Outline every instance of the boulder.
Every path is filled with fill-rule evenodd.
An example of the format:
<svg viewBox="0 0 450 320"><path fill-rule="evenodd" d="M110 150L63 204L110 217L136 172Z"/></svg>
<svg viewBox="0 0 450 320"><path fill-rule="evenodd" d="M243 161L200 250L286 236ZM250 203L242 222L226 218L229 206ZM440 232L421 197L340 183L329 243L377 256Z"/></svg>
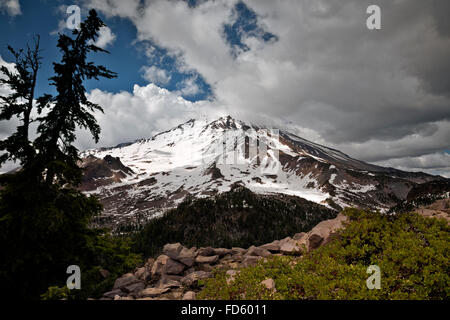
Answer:
<svg viewBox="0 0 450 320"><path fill-rule="evenodd" d="M151 276L150 272L148 268L144 266L145 267L137 268L134 274L139 280L147 281L150 277Z"/></svg>
<svg viewBox="0 0 450 320"><path fill-rule="evenodd" d="M190 267L194 264L196 255L195 250L191 249L183 248L176 260L180 261L182 263L188 267Z"/></svg>
<svg viewBox="0 0 450 320"><path fill-rule="evenodd" d="M184 247L179 243L174 243L176 244L166 244L163 249L163 253L168 256L174 260L178 261L189 267L191 267L194 263L196 254L195 252L195 248L191 249L188 249Z"/></svg>
<svg viewBox="0 0 450 320"><path fill-rule="evenodd" d="M183 276L185 276L196 271L197 270L193 267L189 267L191 268L186 269L183 274L185 275Z"/></svg>
<svg viewBox="0 0 450 320"><path fill-rule="evenodd" d="M180 290L173 290L169 292L164 294L165 295L159 298L162 299L164 298L170 300L181 300L183 296L183 292Z"/></svg>
<svg viewBox="0 0 450 320"><path fill-rule="evenodd" d="M132 293L137 293L141 291L145 288L145 284L142 282L137 282L139 283L135 283L122 288L122 292L123 291L129 294Z"/></svg>
<svg viewBox="0 0 450 320"><path fill-rule="evenodd" d="M175 275L181 274L184 270L186 267L184 264L169 258L166 263L164 268L163 269L164 273Z"/></svg>
<svg viewBox="0 0 450 320"><path fill-rule="evenodd" d="M198 281L201 280L206 279L211 277L213 275L209 272L201 271L196 271L192 273L191 273L183 278L181 279L181 283L186 287L198 287Z"/></svg>
<svg viewBox="0 0 450 320"><path fill-rule="evenodd" d="M119 295L117 299L116 298L115 296L114 300L135 300L133 299L135 298L131 296L127 296L119 297Z"/></svg>
<svg viewBox="0 0 450 320"><path fill-rule="evenodd" d="M294 240L290 240L290 241L282 243L280 247L280 251L282 254L289 255L300 255L302 252L301 248L298 243Z"/></svg>
<svg viewBox="0 0 450 320"><path fill-rule="evenodd" d="M318 247L327 243L336 235L337 231L343 227L343 223L347 220L347 217L340 212L337 217L333 219L323 221L316 225L308 234L308 250L312 250L318 248Z"/></svg>
<svg viewBox="0 0 450 320"><path fill-rule="evenodd" d="M109 277L110 276L110 272L108 270L101 268L99 271L100 275L105 279Z"/></svg>
<svg viewBox="0 0 450 320"><path fill-rule="evenodd" d="M197 250L197 255L204 256L211 256L215 255L215 249L211 247L203 247Z"/></svg>
<svg viewBox="0 0 450 320"><path fill-rule="evenodd" d="M235 254L231 257L233 261L240 262L242 262L244 260L244 256L243 255L239 253L240 254Z"/></svg>
<svg viewBox="0 0 450 320"><path fill-rule="evenodd" d="M231 249L221 248L215 248L214 251L214 255L218 255L220 257L227 256L225 255L231 254Z"/></svg>
<svg viewBox="0 0 450 320"><path fill-rule="evenodd" d="M166 255L160 255L156 260L153 265L151 270L151 274L152 278L156 278L160 277L164 272L165 274L165 267L167 263L167 262L170 258Z"/></svg>
<svg viewBox="0 0 450 320"><path fill-rule="evenodd" d="M216 263L219 259L219 256L217 255L211 256L207 256L199 255L195 258L195 262L199 264L212 264Z"/></svg>
<svg viewBox="0 0 450 320"><path fill-rule="evenodd" d="M168 244L164 245L163 250L163 254L164 254L171 258L176 260L176 259L180 253L182 251L183 247L180 243L174 243L172 244Z"/></svg>
<svg viewBox="0 0 450 320"><path fill-rule="evenodd" d="M271 252L279 252L280 248L280 244L278 243L281 241L276 240L274 241L260 246L260 248L266 249L267 250Z"/></svg>
<svg viewBox="0 0 450 320"><path fill-rule="evenodd" d="M234 255L239 254L243 255L245 254L247 250L242 248L237 247L233 247L231 250L231 254Z"/></svg>
<svg viewBox="0 0 450 320"><path fill-rule="evenodd" d="M181 282L182 276L168 275L162 275L159 281L158 282L156 287L161 288L177 288L181 287Z"/></svg>
<svg viewBox="0 0 450 320"><path fill-rule="evenodd" d="M114 290L104 293L103 296L104 298L113 299L116 295L123 296L127 294L120 289L114 289Z"/></svg>
<svg viewBox="0 0 450 320"><path fill-rule="evenodd" d="M148 297L152 298L155 297L156 297L170 290L169 288L158 288L150 287L143 290L139 293L139 297L143 298Z"/></svg>
<svg viewBox="0 0 450 320"><path fill-rule="evenodd" d="M261 259L263 258L259 256L252 256L248 255L244 257L244 259L241 264L243 266L241 267L246 267L254 265Z"/></svg>
<svg viewBox="0 0 450 320"><path fill-rule="evenodd" d="M153 265L155 261L155 259L151 258L149 258L146 262L144 266L149 270L151 270Z"/></svg>
<svg viewBox="0 0 450 320"><path fill-rule="evenodd" d="M196 271L202 271L209 272L213 271L214 267L209 264L205 263L203 264L199 264Z"/></svg>
<svg viewBox="0 0 450 320"><path fill-rule="evenodd" d="M276 291L275 284L274 280L270 278L268 279L267 279L261 282L261 284L267 288L267 289L275 292Z"/></svg>
<svg viewBox="0 0 450 320"><path fill-rule="evenodd" d="M297 233L293 236L293 240L298 240L302 239L302 237L307 233L303 232L299 232L301 233Z"/></svg>
<svg viewBox="0 0 450 320"><path fill-rule="evenodd" d="M183 295L182 300L194 300L196 299L196 295L195 292L191 291L188 291Z"/></svg>
<svg viewBox="0 0 450 320"><path fill-rule="evenodd" d="M114 284L113 289L118 289L129 285L134 283L139 282L139 281L134 274L130 273L126 273L128 274L125 274L116 280Z"/></svg>
<svg viewBox="0 0 450 320"><path fill-rule="evenodd" d="M246 254L246 256L253 256L268 257L271 255L269 251L266 249L259 247L251 246L248 250Z"/></svg>

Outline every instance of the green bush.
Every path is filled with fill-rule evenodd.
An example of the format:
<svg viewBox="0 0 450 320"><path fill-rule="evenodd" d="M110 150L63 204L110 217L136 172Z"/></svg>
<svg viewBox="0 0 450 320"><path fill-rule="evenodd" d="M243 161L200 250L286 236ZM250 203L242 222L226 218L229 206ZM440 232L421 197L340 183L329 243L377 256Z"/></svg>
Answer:
<svg viewBox="0 0 450 320"><path fill-rule="evenodd" d="M47 292L41 295L41 300L60 300L67 299L70 293L70 291L67 286L60 287L54 286L52 286L48 288Z"/></svg>
<svg viewBox="0 0 450 320"><path fill-rule="evenodd" d="M406 213L393 216L361 211L354 209L347 209L343 212L350 218L347 227L340 231L337 239L299 258L289 257L273 257L255 266L242 269L235 281L227 285L225 272L217 272L214 278L205 281L205 287L198 297L202 299L382 299L448 299L450 287L449 238L449 227L446 221L435 219L425 218L415 213ZM365 280L371 275L366 272L368 265L379 265L381 272L381 289L368 290ZM274 279L276 286L276 292L270 292L259 283L268 278Z"/></svg>

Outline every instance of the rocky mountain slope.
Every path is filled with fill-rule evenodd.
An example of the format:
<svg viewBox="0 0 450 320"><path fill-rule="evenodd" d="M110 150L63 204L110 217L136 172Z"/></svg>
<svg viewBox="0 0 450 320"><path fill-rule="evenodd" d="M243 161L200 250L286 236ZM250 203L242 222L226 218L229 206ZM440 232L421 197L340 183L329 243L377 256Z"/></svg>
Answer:
<svg viewBox="0 0 450 320"><path fill-rule="evenodd" d="M445 181L444 178L421 173L414 173L376 166L354 159L337 150L322 146L299 137L287 131L263 127L226 117L210 122L199 120L191 120L172 129L156 135L150 139L143 139L130 143L124 143L115 147L89 150L82 153L85 176L81 189L86 192L98 195L105 208L103 215L112 226L145 222L164 213L167 209L174 208L188 196L199 198L207 197L229 191L236 186L244 186L257 194L284 194L299 197L338 210L349 205L385 211L407 198L408 193L422 183L433 181Z"/></svg>
<svg viewBox="0 0 450 320"><path fill-rule="evenodd" d="M197 247L187 248L179 243L165 244L162 250L162 254L155 259L149 258L143 266L116 279L112 290L103 294L102 300L170 300L177 299L192 300L196 298L196 294L201 288L201 280L212 277L212 270L227 270L228 281L233 281L234 276L238 273L240 268L244 268L255 264L262 259L265 259L273 255L287 255L300 256L307 251L313 250L331 241L339 229L343 227L347 217L340 213L336 218L323 221L318 224L307 233L301 232L289 237L259 246L251 246L246 249L238 247L228 248ZM273 281L267 280L264 284L273 291Z"/></svg>
<svg viewBox="0 0 450 320"><path fill-rule="evenodd" d="M102 300L169 300L176 299L191 300L196 299L197 293L202 290L202 280L213 277L213 271L225 272L227 286L231 284L242 269L256 264L273 256L294 256L292 263L297 263L313 251L339 238L338 232L345 227L353 219L340 212L335 218L322 221L307 232L302 232L261 245L251 245L247 249L238 247L225 248L201 247L186 247L179 243L164 244L160 255L148 259L145 264L116 279L111 290L103 294ZM446 198L438 200L427 206L418 207L413 210L425 218L434 218L443 219L450 226L450 200L447 194ZM268 291L276 292L275 280L268 278L260 282Z"/></svg>

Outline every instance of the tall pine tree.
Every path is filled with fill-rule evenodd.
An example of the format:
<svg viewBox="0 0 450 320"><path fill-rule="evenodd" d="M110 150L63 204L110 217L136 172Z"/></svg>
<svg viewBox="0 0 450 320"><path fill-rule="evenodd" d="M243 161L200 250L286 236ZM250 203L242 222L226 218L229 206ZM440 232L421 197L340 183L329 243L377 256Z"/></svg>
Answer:
<svg viewBox="0 0 450 320"><path fill-rule="evenodd" d="M29 131L30 125L34 120L31 118L33 107L35 107L34 96L38 73L41 63L41 58L39 54L40 37L36 35L33 47L27 46L27 50L16 50L9 46L8 49L14 58L14 70L10 70L5 66L0 67L0 73L4 75L0 79L0 83L10 89L11 93L6 96L0 96L0 120L9 120L16 116L21 122L16 132L6 139L0 142L0 151L5 151L0 157L0 165L9 160L19 161L22 164L31 160L34 154L34 150L29 139ZM41 99L37 102L38 112L41 112Z"/></svg>
<svg viewBox="0 0 450 320"><path fill-rule="evenodd" d="M51 85L56 86L56 96L45 95L38 99L38 107L47 109L46 115L37 119L40 123L36 140L31 145L26 137L27 128L17 129L23 139L19 144L18 140L9 140L13 146L7 148L9 158L19 158L23 166L18 172L0 176L0 282L3 288L1 295L7 293L9 297L37 298L51 285L58 284L63 285L67 276L66 269L69 265L79 265L83 273L98 262L98 250L102 250L98 242L98 231L89 228L89 223L92 217L101 212L102 206L95 197L88 197L76 189L80 181L82 172L76 163L79 159L77 149L73 144L76 138L75 130L80 127L90 130L95 140L99 138L100 129L93 114L94 110L101 110L101 107L88 101L83 83L87 79L112 78L117 75L103 66L99 66L88 60L88 53L107 52L93 44L98 36L99 30L104 24L92 9L88 17L71 36L59 35L58 47L62 54L61 63L54 63L55 76L51 78ZM32 97L36 78L24 72L26 78L35 79L24 83L24 88L13 86L13 97ZM22 115L32 104L32 99L30 104L16 105L7 110L5 119L11 114ZM22 150L25 145L30 146L31 156L22 157ZM6 98L9 102L13 103L14 98Z"/></svg>

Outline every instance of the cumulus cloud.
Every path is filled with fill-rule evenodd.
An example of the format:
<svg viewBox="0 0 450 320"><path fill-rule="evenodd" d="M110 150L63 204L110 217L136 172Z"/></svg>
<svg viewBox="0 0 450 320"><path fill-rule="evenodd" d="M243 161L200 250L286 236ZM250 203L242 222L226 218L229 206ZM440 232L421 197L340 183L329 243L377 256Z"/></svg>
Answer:
<svg viewBox="0 0 450 320"><path fill-rule="evenodd" d="M166 70L158 68L159 67L153 66L145 66L141 69L143 73L142 77L146 80L153 83L158 84L162 84L162 85L166 84L170 81L171 77Z"/></svg>
<svg viewBox="0 0 450 320"><path fill-rule="evenodd" d="M137 28L137 41L151 41L178 57L179 65L199 73L213 89L216 104L224 107L233 115L246 120L258 120L265 117L281 123L291 121L322 143L334 146L366 161L387 161L395 158L397 167L403 160L405 169L411 164L408 159L438 153L449 148L450 100L450 36L447 16L448 0L421 1L402 1L380 0L376 2L382 9L382 30L372 31L366 28L366 9L372 2L367 0L346 0L337 2L321 0L289 0L278 2L267 0L248 0L243 2L257 14L258 25L277 37L275 41L266 42L242 31L240 40L247 48L234 56L224 33L224 26L236 22L234 10L237 1L220 0L202 2L192 9L185 1L111 1L89 0L86 5L97 8L109 17L117 16L131 20Z"/></svg>
<svg viewBox="0 0 450 320"><path fill-rule="evenodd" d="M177 94L151 83L142 87L135 84L132 93L124 91L115 94L95 89L88 96L89 100L104 107L104 114L97 113L96 117L102 129L99 144L105 146L113 146L123 142L134 141L141 138L150 138L155 134L176 126L190 119L206 118L212 120L226 114L224 110L220 108L213 108L208 101L191 102L184 99ZM84 131L80 131L78 136L77 145L81 150L96 147L90 135Z"/></svg>
<svg viewBox="0 0 450 320"><path fill-rule="evenodd" d="M110 28L106 26L103 26L99 31L99 36L94 44L99 47L105 50L107 46L112 44L116 39L116 35L112 32Z"/></svg>
<svg viewBox="0 0 450 320"><path fill-rule="evenodd" d="M9 15L11 16L15 16L20 15L22 14L20 5L19 0L0 0L0 11L5 12Z"/></svg>
<svg viewBox="0 0 450 320"><path fill-rule="evenodd" d="M181 87L180 91L183 96L193 96L198 94L202 92L202 91L197 83L198 76L197 75L193 75L193 76L187 78L182 81L181 82L180 87Z"/></svg>
<svg viewBox="0 0 450 320"><path fill-rule="evenodd" d="M0 121L0 140L2 140L8 136L13 132L14 132L19 123L17 119L14 118L8 121ZM0 167L0 173L7 172L15 168L17 165L12 162L8 162ZM0 67L4 66L10 71L15 71L15 64L6 62L0 55ZM10 87L6 86L7 85L0 84L0 96L7 96L12 92ZM4 78L4 74L0 73L0 78Z"/></svg>
<svg viewBox="0 0 450 320"><path fill-rule="evenodd" d="M0 67L5 66L9 71L13 72L15 69L15 64L13 63L9 63L4 60L0 54ZM11 89L5 85L1 84L0 85L0 96L4 96L8 95L11 91ZM0 78L4 78L4 77L3 73L0 73Z"/></svg>

